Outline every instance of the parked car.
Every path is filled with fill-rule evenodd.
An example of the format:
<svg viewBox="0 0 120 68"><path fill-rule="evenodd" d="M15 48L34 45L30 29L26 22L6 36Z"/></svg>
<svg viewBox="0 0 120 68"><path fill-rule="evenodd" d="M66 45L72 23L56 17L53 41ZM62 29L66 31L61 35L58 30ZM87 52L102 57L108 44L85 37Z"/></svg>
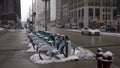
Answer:
<svg viewBox="0 0 120 68"><path fill-rule="evenodd" d="M99 36L100 34L100 30L96 29L87 28L83 28L81 31L81 34L84 35L91 35L94 36L92 35Z"/></svg>
<svg viewBox="0 0 120 68"><path fill-rule="evenodd" d="M72 26L73 29L78 29L80 27L78 25L73 23Z"/></svg>
<svg viewBox="0 0 120 68"><path fill-rule="evenodd" d="M105 31L110 32L115 32L117 29L117 27L113 26L107 26L105 29Z"/></svg>

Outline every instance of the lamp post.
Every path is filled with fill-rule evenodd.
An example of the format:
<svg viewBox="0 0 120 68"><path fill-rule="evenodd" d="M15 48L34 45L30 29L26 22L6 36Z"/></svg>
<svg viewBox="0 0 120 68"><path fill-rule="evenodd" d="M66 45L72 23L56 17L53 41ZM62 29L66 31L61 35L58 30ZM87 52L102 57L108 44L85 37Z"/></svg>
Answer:
<svg viewBox="0 0 120 68"><path fill-rule="evenodd" d="M45 31L47 31L47 24L48 20L47 22L48 18L47 20L47 13L48 15L47 10L47 2L49 1L50 3L50 0L41 0L45 2Z"/></svg>

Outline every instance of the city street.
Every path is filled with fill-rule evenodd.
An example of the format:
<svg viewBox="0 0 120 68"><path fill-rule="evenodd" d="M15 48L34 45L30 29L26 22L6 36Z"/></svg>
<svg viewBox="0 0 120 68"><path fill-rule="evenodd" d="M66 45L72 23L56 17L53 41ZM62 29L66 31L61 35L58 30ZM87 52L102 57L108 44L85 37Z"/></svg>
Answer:
<svg viewBox="0 0 120 68"><path fill-rule="evenodd" d="M120 68L120 14L120 0L28 0L30 1L24 0L0 0L0 68Z"/></svg>
<svg viewBox="0 0 120 68"><path fill-rule="evenodd" d="M27 43L29 43L25 40L27 40L27 36L25 35L25 31L23 30L19 31L13 31L9 32L11 31L5 33L0 36L1 40L0 41L0 68L96 68L96 61L94 60L87 60L73 61L61 63L42 64L35 64L31 62L29 58L30 58L31 55L33 55L33 53L28 53L25 51L29 48L27 48ZM120 48L118 44L120 44L120 39L119 37L109 36L103 36L105 35L97 36L85 36L85 35L83 36L79 33L81 32L76 32L70 31L67 29L56 28L52 28L50 31L57 33L64 34L64 35L68 35L73 44L77 45L75 46L80 46L88 49L95 53L96 53L96 49L99 47L103 48L104 52L108 50L109 50L114 54L114 58L113 63L111 68L119 68L120 66L120 60L119 62L120 58L119 59L120 55L120 53L119 55L120 49L118 48Z"/></svg>
<svg viewBox="0 0 120 68"><path fill-rule="evenodd" d="M74 45L82 47L92 51L92 52L96 53L97 48L100 47L102 48L104 52L109 51L111 51L114 55L113 66L116 66L112 68L117 68L118 67L119 68L120 66L120 60L119 62L120 58L120 53L119 55L120 49L120 36L116 36L112 35L114 36L105 35L101 34L100 36L92 36L80 35L82 34L78 31L73 30L73 31L69 29L60 28L58 29L55 28L51 29L51 31L65 35L68 35L70 39ZM56 30L56 31L53 30L57 29Z"/></svg>

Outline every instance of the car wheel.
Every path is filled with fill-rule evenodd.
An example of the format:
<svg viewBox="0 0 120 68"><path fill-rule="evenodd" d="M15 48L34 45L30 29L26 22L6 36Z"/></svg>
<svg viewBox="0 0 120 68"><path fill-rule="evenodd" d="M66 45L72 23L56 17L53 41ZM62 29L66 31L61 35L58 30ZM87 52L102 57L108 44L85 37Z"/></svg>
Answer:
<svg viewBox="0 0 120 68"><path fill-rule="evenodd" d="M85 35L83 34L85 33L81 32L82 35Z"/></svg>
<svg viewBox="0 0 120 68"><path fill-rule="evenodd" d="M97 33L99 34L95 34L98 36L100 36L100 33Z"/></svg>
<svg viewBox="0 0 120 68"><path fill-rule="evenodd" d="M91 32L89 32L89 35L91 35Z"/></svg>

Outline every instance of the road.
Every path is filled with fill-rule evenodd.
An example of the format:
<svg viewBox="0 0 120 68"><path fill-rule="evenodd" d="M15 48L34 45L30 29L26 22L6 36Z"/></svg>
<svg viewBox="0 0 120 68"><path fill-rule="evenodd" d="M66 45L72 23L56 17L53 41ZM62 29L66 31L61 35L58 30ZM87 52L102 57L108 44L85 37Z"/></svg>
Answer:
<svg viewBox="0 0 120 68"><path fill-rule="evenodd" d="M58 29L54 28L50 30L53 32L59 33L64 35L68 35L73 44L76 44L74 45L79 46L90 50L95 53L96 53L98 47L101 47L103 50L103 52L110 51L114 54L114 58L112 66L114 67L112 68L119 68L120 67L120 63L119 59L120 61L120 56L119 51L120 53L120 37L114 36L105 35L95 36L91 36L81 35L81 33L77 31L75 32L76 31L71 31L68 29L60 28Z"/></svg>
<svg viewBox="0 0 120 68"><path fill-rule="evenodd" d="M44 65L40 64L35 64L31 62L29 58L30 58L31 55L33 55L33 53L27 53L26 50L28 49L27 46L27 41L26 43L27 36L25 35L25 31L23 30L19 31L8 32L6 33L1 35L0 38L1 38L0 43L0 68L96 68L96 61L94 60L85 60L77 61L73 62L75 61L69 62L59 63L43 64ZM103 48L104 52L108 50L112 51L114 54L114 60L112 66L112 68L120 68L120 58L119 58L120 56L119 51L120 53L120 49L119 45L115 45L114 47L114 44L120 44L120 39L119 37L115 37L107 36L102 35L98 37L94 36L95 37L87 36L82 36L79 32L75 32L69 31L66 29L58 29L54 28L50 31L57 33L68 35L70 39L76 46L80 46L88 49L95 53L97 48L98 47L99 47Z"/></svg>

